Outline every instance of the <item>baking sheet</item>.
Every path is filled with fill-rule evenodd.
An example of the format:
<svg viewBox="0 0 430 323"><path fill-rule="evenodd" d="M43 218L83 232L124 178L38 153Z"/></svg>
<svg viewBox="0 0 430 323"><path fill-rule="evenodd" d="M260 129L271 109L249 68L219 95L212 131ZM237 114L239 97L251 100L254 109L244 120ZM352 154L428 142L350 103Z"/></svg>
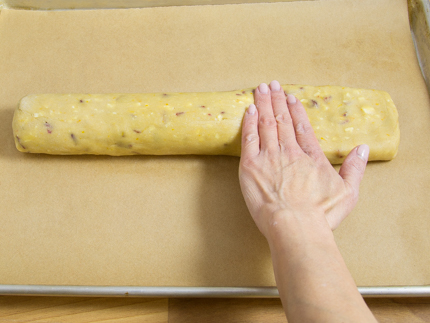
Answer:
<svg viewBox="0 0 430 323"><path fill-rule="evenodd" d="M13 110L19 98L29 93L44 92L103 92L217 91L256 86L259 82L277 79L282 83L330 84L381 89L390 92L399 110L402 136L399 155L393 162L369 164L362 186L359 205L334 235L358 286L420 285L429 283L429 238L428 199L429 173L426 169L430 156L427 142L429 113L428 96L419 69L410 35L405 1L327 1L322 2L255 4L115 10L55 12L38 12L2 10L0 17L0 57L1 61L0 146L1 221L0 234L0 284L179 286L272 286L274 282L267 245L250 218L241 196L237 178L238 159L231 157L131 157L121 158L86 156L74 157L23 155L15 150L10 126Z"/></svg>

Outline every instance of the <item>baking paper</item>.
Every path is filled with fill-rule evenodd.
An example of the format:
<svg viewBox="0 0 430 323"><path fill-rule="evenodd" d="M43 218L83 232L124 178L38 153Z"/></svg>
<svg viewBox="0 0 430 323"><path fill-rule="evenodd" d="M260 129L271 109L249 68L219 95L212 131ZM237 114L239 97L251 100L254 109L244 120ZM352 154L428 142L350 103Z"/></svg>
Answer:
<svg viewBox="0 0 430 323"><path fill-rule="evenodd" d="M406 0L316 1L136 9L48 11L2 10L0 20L0 284L11 284L182 286L275 286L267 243L252 221L241 194L238 179L239 158L199 156L136 156L130 157L33 155L18 152L14 146L11 123L13 112L20 98L30 93L75 93L221 91L252 87L276 79L282 84L336 85L384 90L390 93L399 111L401 140L398 156L391 162L372 162L367 167L357 207L335 232L336 241L358 286L419 285L430 283L430 200L429 196L430 180L430 106L425 84L421 75L409 29Z"/></svg>

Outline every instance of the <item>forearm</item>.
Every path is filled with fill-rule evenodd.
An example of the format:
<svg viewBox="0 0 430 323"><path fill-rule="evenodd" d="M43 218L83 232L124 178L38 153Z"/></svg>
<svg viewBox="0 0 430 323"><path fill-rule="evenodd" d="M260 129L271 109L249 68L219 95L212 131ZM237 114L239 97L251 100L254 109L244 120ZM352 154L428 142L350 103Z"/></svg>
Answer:
<svg viewBox="0 0 430 323"><path fill-rule="evenodd" d="M277 214L273 221L268 239L271 251L275 275L281 299L289 322L376 322L373 316L360 295L337 247L331 230L326 221L316 221L316 217L305 215L294 216L290 214Z"/></svg>

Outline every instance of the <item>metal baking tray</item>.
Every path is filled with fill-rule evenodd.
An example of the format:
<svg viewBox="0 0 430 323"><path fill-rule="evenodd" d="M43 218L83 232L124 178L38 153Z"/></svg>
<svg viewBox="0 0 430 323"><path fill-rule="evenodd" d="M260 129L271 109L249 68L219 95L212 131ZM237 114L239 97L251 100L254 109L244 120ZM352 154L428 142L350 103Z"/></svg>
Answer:
<svg viewBox="0 0 430 323"><path fill-rule="evenodd" d="M178 297L245 298L259 297L264 298L278 298L279 294L276 287L180 287L168 286L156 287L134 286L71 286L49 285L0 285L0 295L54 296L130 297ZM61 10L96 9L137 8L186 5L214 5L263 2L263 0L135 0L0 0L0 8L38 10ZM430 2L426 0L408 0L409 17L411 32L420 66L429 92L430 94ZM430 297L430 286L379 286L374 287L358 287L359 292L365 297ZM317 0L265 0L264 2L295 1L319 1Z"/></svg>

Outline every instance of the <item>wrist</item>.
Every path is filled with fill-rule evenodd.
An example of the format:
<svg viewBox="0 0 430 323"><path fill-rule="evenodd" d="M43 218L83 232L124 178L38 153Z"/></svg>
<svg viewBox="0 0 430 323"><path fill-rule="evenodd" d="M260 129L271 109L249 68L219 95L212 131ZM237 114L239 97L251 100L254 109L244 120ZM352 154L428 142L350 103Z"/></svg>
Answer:
<svg viewBox="0 0 430 323"><path fill-rule="evenodd" d="M309 241L322 241L333 240L334 238L331 228L327 221L323 212L315 211L309 211L301 213L297 213L284 210L280 210L273 213L269 218L270 218L265 235L271 249L277 245L284 242L292 244L295 242L303 243Z"/></svg>

